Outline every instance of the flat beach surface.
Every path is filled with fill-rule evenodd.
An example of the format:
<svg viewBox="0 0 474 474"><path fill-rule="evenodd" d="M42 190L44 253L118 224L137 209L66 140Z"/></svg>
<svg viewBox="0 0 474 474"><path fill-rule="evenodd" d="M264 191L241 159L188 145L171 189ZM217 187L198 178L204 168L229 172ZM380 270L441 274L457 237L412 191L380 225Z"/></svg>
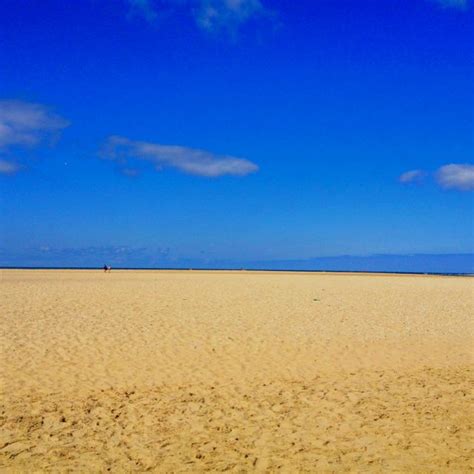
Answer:
<svg viewBox="0 0 474 474"><path fill-rule="evenodd" d="M467 472L473 469L473 445L474 279L460 277L303 273L164 271L116 271L2 270L0 291L1 345L0 471L9 472L57 471L104 472L142 471L179 472L221 471L302 472L328 471Z"/></svg>

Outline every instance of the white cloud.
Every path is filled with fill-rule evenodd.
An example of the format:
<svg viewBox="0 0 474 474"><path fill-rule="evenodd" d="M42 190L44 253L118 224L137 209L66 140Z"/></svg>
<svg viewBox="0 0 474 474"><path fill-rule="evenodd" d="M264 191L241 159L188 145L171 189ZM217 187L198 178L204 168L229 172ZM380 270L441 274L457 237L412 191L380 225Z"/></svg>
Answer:
<svg viewBox="0 0 474 474"><path fill-rule="evenodd" d="M217 177L226 175L243 176L258 171L258 166L249 160L225 155L217 155L207 151L180 146L174 146L138 141L132 141L127 138L118 136L111 136L107 141L102 152L103 158L110 159L118 163L122 170L134 170L134 161L141 160L151 162L157 171L169 167L174 168L189 174L206 177Z"/></svg>
<svg viewBox="0 0 474 474"><path fill-rule="evenodd" d="M55 132L59 131L67 126L68 122L61 117L49 111L44 105L13 100L0 100L0 149L4 149L11 146L30 146L37 145L42 139Z"/></svg>
<svg viewBox="0 0 474 474"><path fill-rule="evenodd" d="M201 0L195 11L195 19L199 27L205 30L210 31L221 29L224 27L234 27L264 12L263 6L259 0Z"/></svg>
<svg viewBox="0 0 474 474"><path fill-rule="evenodd" d="M0 156L9 154L10 149L27 148L37 146L44 140L55 135L68 125L67 121L61 117L51 112L44 105L13 100L0 100ZM6 160L0 157L0 174L13 174L20 170L21 167L17 160L9 158Z"/></svg>
<svg viewBox="0 0 474 474"><path fill-rule="evenodd" d="M464 10L469 8L469 0L431 0L433 1L441 6L441 7L446 8L452 8Z"/></svg>
<svg viewBox="0 0 474 474"><path fill-rule="evenodd" d="M419 181L424 178L425 174L425 172L421 170L412 170L405 172L399 176L399 181L404 184L409 183L416 181Z"/></svg>
<svg viewBox="0 0 474 474"><path fill-rule="evenodd" d="M141 14L148 22L154 22L158 17L158 4L161 10L169 12L179 10L191 15L199 28L209 32L225 29L235 30L240 25L253 18L271 15L271 11L264 7L261 0L125 0L130 6L132 14ZM437 4L442 8L448 8L462 10L467 10L470 6L471 0L426 0Z"/></svg>
<svg viewBox="0 0 474 474"><path fill-rule="evenodd" d="M266 11L263 6L260 0L163 0L160 5L163 7L188 11L200 28L207 31L213 31L221 29L234 29L249 20L262 14ZM158 17L155 0L128 0L132 13L139 13L145 17L150 23Z"/></svg>
<svg viewBox="0 0 474 474"><path fill-rule="evenodd" d="M444 188L449 189L455 189L463 191L470 191L474 190L474 165L468 164L448 164L440 167L436 173L437 182Z"/></svg>

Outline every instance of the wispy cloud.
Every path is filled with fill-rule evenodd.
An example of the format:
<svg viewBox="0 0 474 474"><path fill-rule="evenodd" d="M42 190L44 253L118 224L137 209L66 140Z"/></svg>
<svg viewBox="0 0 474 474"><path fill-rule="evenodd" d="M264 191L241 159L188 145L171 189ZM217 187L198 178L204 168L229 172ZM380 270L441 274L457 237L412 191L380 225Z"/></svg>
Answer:
<svg viewBox="0 0 474 474"><path fill-rule="evenodd" d="M439 5L444 8L452 8L456 9L465 10L469 8L470 4L469 0L431 0Z"/></svg>
<svg viewBox="0 0 474 474"><path fill-rule="evenodd" d="M131 15L141 15L151 23L157 20L160 12L178 11L185 12L193 18L198 27L205 31L210 32L225 30L235 31L239 26L252 19L267 17L274 17L274 13L262 4L262 0L125 0L130 6ZM472 0L426 0L438 5L442 8L449 9L468 10Z"/></svg>
<svg viewBox="0 0 474 474"><path fill-rule="evenodd" d="M5 154L12 149L21 148L28 148L37 146L44 140L53 136L59 132L69 124L66 120L52 112L44 105L14 100L0 100L0 154ZM0 173L7 174L12 174L17 171L20 167L18 163L11 159L6 160L2 158L0 168Z"/></svg>
<svg viewBox="0 0 474 474"><path fill-rule="evenodd" d="M264 10L263 6L259 0L201 0L195 11L195 19L198 26L203 29L208 31L212 31L230 27L234 28L252 18L262 14Z"/></svg>
<svg viewBox="0 0 474 474"><path fill-rule="evenodd" d="M455 189L463 191L470 191L474 190L474 165L468 164L449 164L439 168L436 174L437 181L443 188L450 189Z"/></svg>
<svg viewBox="0 0 474 474"><path fill-rule="evenodd" d="M172 256L171 249L166 247L132 247L124 245L111 245L67 248L42 245L38 247L12 249L0 248L0 265L9 266L61 266L84 267L94 267L100 269L104 263L112 266L151 267L172 266L174 257Z"/></svg>
<svg viewBox="0 0 474 474"><path fill-rule="evenodd" d="M260 0L165 0L160 2L161 8L185 11L193 18L198 27L209 32L225 29L231 30L235 30L242 24L254 18L256 18L268 12L264 7ZM158 2L151 0L127 0L131 8L131 14L141 14L148 22L153 22L158 16Z"/></svg>
<svg viewBox="0 0 474 474"><path fill-rule="evenodd" d="M421 181L425 176L426 174L424 171L420 170L412 170L405 172L399 176L399 181L404 184Z"/></svg>
<svg viewBox="0 0 474 474"><path fill-rule="evenodd" d="M462 191L470 191L474 190L474 165L470 164L448 164L440 167L434 174L435 182L444 189L452 189ZM399 176L399 182L406 184L424 179L429 174L422 170L412 170L406 172Z"/></svg>
<svg viewBox="0 0 474 474"><path fill-rule="evenodd" d="M118 163L122 171L129 175L136 174L136 164L140 159L152 163L157 171L170 167L189 174L206 177L217 177L226 175L237 176L244 176L257 171L259 166L246 159L223 155L219 155L206 151L182 146L168 145L139 141L135 141L119 136L110 136L103 148L101 154L103 158L112 160Z"/></svg>
<svg viewBox="0 0 474 474"><path fill-rule="evenodd" d="M38 144L41 140L50 134L65 128L69 124L66 120L59 116L49 111L44 105L13 100L0 100L0 148L17 145L22 146L30 146Z"/></svg>

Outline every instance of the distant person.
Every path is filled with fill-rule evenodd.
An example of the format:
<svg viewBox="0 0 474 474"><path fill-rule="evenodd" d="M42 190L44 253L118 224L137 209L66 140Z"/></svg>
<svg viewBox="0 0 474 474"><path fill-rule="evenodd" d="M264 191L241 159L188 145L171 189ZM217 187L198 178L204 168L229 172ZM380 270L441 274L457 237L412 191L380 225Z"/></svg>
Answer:
<svg viewBox="0 0 474 474"><path fill-rule="evenodd" d="M104 272L109 272L111 271L111 267L105 264L104 263L103 270L104 268Z"/></svg>

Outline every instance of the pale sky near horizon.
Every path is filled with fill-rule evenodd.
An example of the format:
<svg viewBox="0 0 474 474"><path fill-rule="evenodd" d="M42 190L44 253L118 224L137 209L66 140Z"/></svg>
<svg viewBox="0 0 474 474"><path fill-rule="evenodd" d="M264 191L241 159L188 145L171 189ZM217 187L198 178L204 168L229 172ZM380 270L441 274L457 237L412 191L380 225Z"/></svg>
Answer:
<svg viewBox="0 0 474 474"><path fill-rule="evenodd" d="M122 258L123 264L133 266L137 256L161 264L193 261L302 259L337 255L474 253L474 147L473 6L469 0L318 0L297 2L286 0L77 0L3 0L0 11L0 264L31 265L66 265L75 262Z"/></svg>

